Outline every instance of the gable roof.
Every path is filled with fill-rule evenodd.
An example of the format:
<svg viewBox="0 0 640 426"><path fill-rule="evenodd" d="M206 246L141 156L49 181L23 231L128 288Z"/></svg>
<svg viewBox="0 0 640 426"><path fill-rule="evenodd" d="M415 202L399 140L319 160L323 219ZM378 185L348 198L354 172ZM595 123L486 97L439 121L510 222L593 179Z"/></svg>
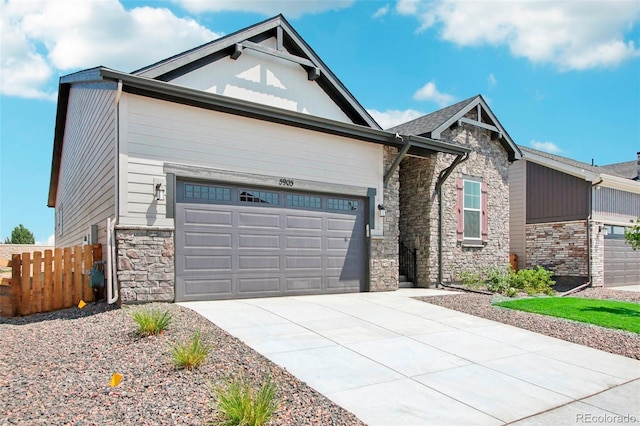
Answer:
<svg viewBox="0 0 640 426"><path fill-rule="evenodd" d="M132 72L131 74L163 81L169 81L193 70L221 59L241 54L243 48L252 49L258 49L264 53L270 54L296 62L309 73L309 80L315 81L355 124L364 125L372 128L381 129L378 124L313 50L302 38L281 14L264 21L218 39ZM272 37L276 38L278 45L278 50L263 47L257 44Z"/></svg>
<svg viewBox="0 0 640 426"><path fill-rule="evenodd" d="M613 164L600 166L600 168L604 170L609 174L610 174L630 179L639 180L640 176L638 172L638 165L637 161L630 161L626 162L616 163Z"/></svg>
<svg viewBox="0 0 640 426"><path fill-rule="evenodd" d="M637 179L637 163L632 161L614 164L600 167L568 158L527 147L521 146L520 148L523 153L523 159L588 181L595 185L607 187L633 193L640 194L640 183ZM628 167L633 164L635 168L635 173L631 172Z"/></svg>
<svg viewBox="0 0 640 426"><path fill-rule="evenodd" d="M447 129L461 122L463 122L495 131L500 142L509 155L509 160L512 161L521 158L521 153L518 147L506 131L481 95L477 95L447 107L397 126L386 130L393 132L418 135L435 139L441 139L441 134ZM464 116L474 108L478 108L480 113L477 121L465 119Z"/></svg>
<svg viewBox="0 0 640 426"><path fill-rule="evenodd" d="M604 173L613 176L629 179L636 179L638 176L638 169L636 161L623 162L600 166L594 165L558 155L538 150L524 146L518 146L524 154L525 158L535 156L541 157L582 170L597 174Z"/></svg>

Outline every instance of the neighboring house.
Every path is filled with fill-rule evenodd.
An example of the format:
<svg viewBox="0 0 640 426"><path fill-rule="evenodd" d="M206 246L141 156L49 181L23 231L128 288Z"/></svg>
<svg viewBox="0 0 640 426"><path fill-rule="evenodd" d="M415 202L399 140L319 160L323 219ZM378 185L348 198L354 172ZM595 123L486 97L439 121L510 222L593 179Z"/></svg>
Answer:
<svg viewBox="0 0 640 426"><path fill-rule="evenodd" d="M129 302L159 300L174 301L386 290L398 288L398 224L400 209L399 180L404 168L405 203L419 203L410 213L428 223L434 220L432 192L439 171L469 151L464 146L481 151L457 169L445 186L447 229L447 268L469 266L478 255L503 264L508 253L506 167L518 152L480 97L456 121L438 127L439 134L428 137L404 136L381 130L374 120L281 15L248 28L131 73L99 67L64 76L60 80L48 205L56 209L56 246L68 246L84 242L102 242L107 263L108 299ZM471 247L456 245L456 178L469 177L469 215L476 224L465 231ZM473 211L488 204L488 226ZM432 253L433 229L420 236ZM414 194L406 190L412 173L418 173ZM423 283L434 282L434 273L430 270ZM406 167L396 168L404 154ZM404 220L403 233L411 229ZM483 121L474 121L479 110Z"/></svg>
<svg viewBox="0 0 640 426"><path fill-rule="evenodd" d="M482 97L479 95L388 130L402 134L416 135L454 144L469 150L465 156L453 156L447 153L435 153L421 157L407 155L400 164L400 200L399 237L401 244L416 253L417 282L420 286L457 281L463 271L480 272L489 268L507 266L509 261L509 203L508 172L509 164L521 157L520 151Z"/></svg>
<svg viewBox="0 0 640 426"><path fill-rule="evenodd" d="M511 251L518 256L519 265L523 267L543 266L553 271L557 281L578 284L589 282L595 286L607 286L640 284L640 251L633 251L624 238L624 229L635 221L640 215L640 184L638 177L640 153L637 160L600 167L525 147L520 147L523 152L523 159L513 164L509 170L511 198Z"/></svg>

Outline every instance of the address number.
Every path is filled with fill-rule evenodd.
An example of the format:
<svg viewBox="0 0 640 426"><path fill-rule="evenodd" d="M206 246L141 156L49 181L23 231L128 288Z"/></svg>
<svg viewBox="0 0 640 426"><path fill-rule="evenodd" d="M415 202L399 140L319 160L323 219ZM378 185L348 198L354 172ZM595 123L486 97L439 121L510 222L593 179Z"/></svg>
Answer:
<svg viewBox="0 0 640 426"><path fill-rule="evenodd" d="M283 179L279 179L279 185L282 186L286 186L290 187L294 186L294 181L291 179L287 179L281 178Z"/></svg>

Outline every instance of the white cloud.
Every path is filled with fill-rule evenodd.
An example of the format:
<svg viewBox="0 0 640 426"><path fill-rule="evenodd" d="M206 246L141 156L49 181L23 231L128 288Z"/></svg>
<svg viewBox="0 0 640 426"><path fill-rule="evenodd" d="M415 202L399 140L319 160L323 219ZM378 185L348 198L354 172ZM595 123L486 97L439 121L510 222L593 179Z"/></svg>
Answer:
<svg viewBox="0 0 640 426"><path fill-rule="evenodd" d="M190 12L198 13L203 12L238 11L239 12L253 12L268 16L273 16L282 13L285 17L292 18L296 18L306 14L312 14L319 13L331 10L337 10L349 7L353 4L355 0L291 0L285 1L263 0L172 0Z"/></svg>
<svg viewBox="0 0 640 426"><path fill-rule="evenodd" d="M552 142L543 142L532 140L530 144L532 147L538 150L556 154L563 152L564 151Z"/></svg>
<svg viewBox="0 0 640 426"><path fill-rule="evenodd" d="M54 98L57 87L50 77L78 69L102 65L124 71L131 71L217 38L220 36L189 18L179 18L166 8L138 7L128 11L116 0L69 1L49 0L35 0L29 1L12 0L0 4L1 16L2 58L0 64L1 81L0 94L33 98Z"/></svg>
<svg viewBox="0 0 640 426"><path fill-rule="evenodd" d="M454 96L449 94L443 93L438 90L433 80L425 85L413 94L413 99L417 100L421 100L431 101L442 107L450 105L455 100Z"/></svg>
<svg viewBox="0 0 640 426"><path fill-rule="evenodd" d="M405 110L392 110L380 111L373 109L368 109L367 111L384 130L407 122L422 116L426 114L425 113L411 109Z"/></svg>
<svg viewBox="0 0 640 426"><path fill-rule="evenodd" d="M400 14L409 15L413 15L418 12L418 8L419 0L398 0L396 4L396 12Z"/></svg>
<svg viewBox="0 0 640 426"><path fill-rule="evenodd" d="M372 16L375 19L385 16L389 11L389 4L387 4L384 6L379 8Z"/></svg>
<svg viewBox="0 0 640 426"><path fill-rule="evenodd" d="M490 73L487 79L488 82L490 87L492 88L496 86L497 84L497 80L494 75L493 73Z"/></svg>
<svg viewBox="0 0 640 426"><path fill-rule="evenodd" d="M43 242L41 241L35 241L36 246L37 245L50 246L55 246L55 234L51 235Z"/></svg>
<svg viewBox="0 0 640 426"><path fill-rule="evenodd" d="M432 2L412 3L408 6L405 1L399 1L396 8L397 13L416 16L420 23L420 31L437 25L442 39L461 46L506 45L514 56L526 58L532 62L553 64L562 70L580 70L592 68L616 66L625 61L640 56L640 51L631 40L625 40L625 35L640 19L640 2L634 1L507 1L487 2L456 0L437 0Z"/></svg>

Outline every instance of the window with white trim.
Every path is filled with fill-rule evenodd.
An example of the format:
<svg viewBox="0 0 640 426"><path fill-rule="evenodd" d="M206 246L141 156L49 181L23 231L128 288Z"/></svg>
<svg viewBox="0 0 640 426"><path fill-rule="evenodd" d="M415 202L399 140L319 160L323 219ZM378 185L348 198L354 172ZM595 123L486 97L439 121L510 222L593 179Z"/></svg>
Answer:
<svg viewBox="0 0 640 426"><path fill-rule="evenodd" d="M457 199L457 240L464 244L467 243L474 246L481 242L484 243L488 242L489 235L488 208L488 186L486 181L479 177L465 176L466 177L456 179Z"/></svg>
<svg viewBox="0 0 640 426"><path fill-rule="evenodd" d="M463 233L464 239L473 239L480 240L482 236L481 203L482 192L481 191L481 182L468 180L464 180L463 193L463 224L464 228Z"/></svg>

